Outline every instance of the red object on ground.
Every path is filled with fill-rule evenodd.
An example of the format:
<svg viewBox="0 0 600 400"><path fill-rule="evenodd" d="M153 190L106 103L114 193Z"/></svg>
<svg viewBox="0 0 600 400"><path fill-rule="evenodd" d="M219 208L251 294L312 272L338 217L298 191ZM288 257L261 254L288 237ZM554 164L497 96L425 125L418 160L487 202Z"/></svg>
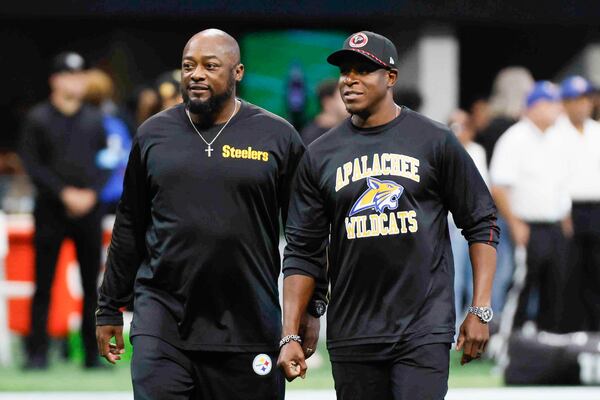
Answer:
<svg viewBox="0 0 600 400"><path fill-rule="evenodd" d="M73 278L79 278L79 271L74 244L69 238L63 242L60 252L52 288L48 326L50 336L63 337L70 332L69 320L80 319L83 305L79 280ZM5 277L7 281L35 282L33 237L34 231L32 218L28 216L21 216L17 218L8 217L8 252L5 262ZM30 328L30 318L31 296L8 299L9 330L19 334L28 335ZM103 242L106 247L110 241L111 230L104 229Z"/></svg>

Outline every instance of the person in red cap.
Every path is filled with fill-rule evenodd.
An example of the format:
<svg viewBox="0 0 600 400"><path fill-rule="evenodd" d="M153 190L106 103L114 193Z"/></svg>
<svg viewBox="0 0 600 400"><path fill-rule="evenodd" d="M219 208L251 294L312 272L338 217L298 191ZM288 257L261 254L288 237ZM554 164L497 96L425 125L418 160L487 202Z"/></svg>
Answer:
<svg viewBox="0 0 600 400"><path fill-rule="evenodd" d="M306 374L307 368L298 337L300 319L313 291L315 278L327 266L331 285L327 330L327 340L338 399L443 399L447 391L450 346L454 338L453 265L447 218L449 210L469 243L474 279L473 300L459 334L457 348L463 351L462 364L481 356L489 337L488 324L492 317L490 305L499 231L495 224L496 209L486 185L470 157L450 129L392 101L392 89L398 77L398 56L393 42L381 35L362 31L349 36L342 49L328 56L328 62L340 68L339 89L350 117L311 144L300 161L292 192L286 230L287 244L284 255L284 322L279 363L289 381Z"/></svg>

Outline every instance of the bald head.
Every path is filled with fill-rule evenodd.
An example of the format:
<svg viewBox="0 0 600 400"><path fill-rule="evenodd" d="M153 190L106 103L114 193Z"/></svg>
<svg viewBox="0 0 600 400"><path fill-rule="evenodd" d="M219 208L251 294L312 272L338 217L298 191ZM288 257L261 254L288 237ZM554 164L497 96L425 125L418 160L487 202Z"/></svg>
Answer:
<svg viewBox="0 0 600 400"><path fill-rule="evenodd" d="M190 49L195 49L199 48L203 50L203 52L213 53L221 58L226 59L233 66L240 63L240 50L237 42L230 34L218 29L206 29L196 34L189 39L184 48L183 53L184 58Z"/></svg>
<svg viewBox="0 0 600 400"><path fill-rule="evenodd" d="M235 108L235 84L243 79L244 67L240 62L240 52L238 44L235 39L225 32L215 29L208 29L195 34L187 43L184 48L182 57L181 80L182 97L187 106L188 110L209 125L216 121L226 120Z"/></svg>

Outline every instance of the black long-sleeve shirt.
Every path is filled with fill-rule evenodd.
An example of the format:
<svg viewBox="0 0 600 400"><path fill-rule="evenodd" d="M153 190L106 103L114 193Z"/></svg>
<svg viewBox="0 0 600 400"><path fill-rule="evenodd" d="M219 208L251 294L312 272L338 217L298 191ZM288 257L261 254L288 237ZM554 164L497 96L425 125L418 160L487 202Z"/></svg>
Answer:
<svg viewBox="0 0 600 400"><path fill-rule="evenodd" d="M286 234L288 242L284 255L284 275L297 274L298 269L317 277L326 265L326 248L329 244L329 274L331 281L331 294L328 315L328 347L333 361L383 358L395 344L406 341L433 342L451 342L454 330L453 263L447 223L448 210L452 212L457 225L470 243L481 242L496 247L499 231L495 224L495 207L484 182L470 157L448 129L404 107L399 116L386 125L360 130L348 119L311 144L299 164L291 199Z"/></svg>
<svg viewBox="0 0 600 400"><path fill-rule="evenodd" d="M277 282L280 271L279 240L279 214L285 221L292 177L304 149L298 134L285 120L243 101L241 107L215 141L211 158L205 153L206 146L191 125L181 104L158 114L143 124L135 137L125 177L123 195L118 207L104 280L100 290L97 325L123 324L119 308L129 303L135 294L132 335L154 335L182 349L216 351L276 351L281 331L281 318ZM215 127L204 134L209 141L221 127Z"/></svg>
<svg viewBox="0 0 600 400"><path fill-rule="evenodd" d="M100 112L88 105L84 105L72 116L64 115L53 106L48 100L32 108L25 119L21 134L19 152L28 173L38 192L38 196L47 201L58 201L61 190L66 186L94 189L98 194L107 180L107 173L96 165L96 157L99 151L106 147L106 137Z"/></svg>

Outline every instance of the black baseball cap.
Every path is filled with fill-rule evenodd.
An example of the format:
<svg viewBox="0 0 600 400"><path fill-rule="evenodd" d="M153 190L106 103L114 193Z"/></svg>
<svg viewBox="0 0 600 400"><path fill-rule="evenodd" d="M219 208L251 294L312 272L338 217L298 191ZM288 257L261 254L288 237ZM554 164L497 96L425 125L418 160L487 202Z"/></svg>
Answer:
<svg viewBox="0 0 600 400"><path fill-rule="evenodd" d="M79 54L75 52L64 52L55 56L52 62L51 71L52 73L73 72L79 72L85 70L85 61L83 57Z"/></svg>
<svg viewBox="0 0 600 400"><path fill-rule="evenodd" d="M359 54L382 67L388 69L395 69L398 61L398 56L396 48L392 42L384 36L368 31L362 31L350 35L344 42L343 48L329 55L327 60L331 65L339 66L343 60L350 55Z"/></svg>

